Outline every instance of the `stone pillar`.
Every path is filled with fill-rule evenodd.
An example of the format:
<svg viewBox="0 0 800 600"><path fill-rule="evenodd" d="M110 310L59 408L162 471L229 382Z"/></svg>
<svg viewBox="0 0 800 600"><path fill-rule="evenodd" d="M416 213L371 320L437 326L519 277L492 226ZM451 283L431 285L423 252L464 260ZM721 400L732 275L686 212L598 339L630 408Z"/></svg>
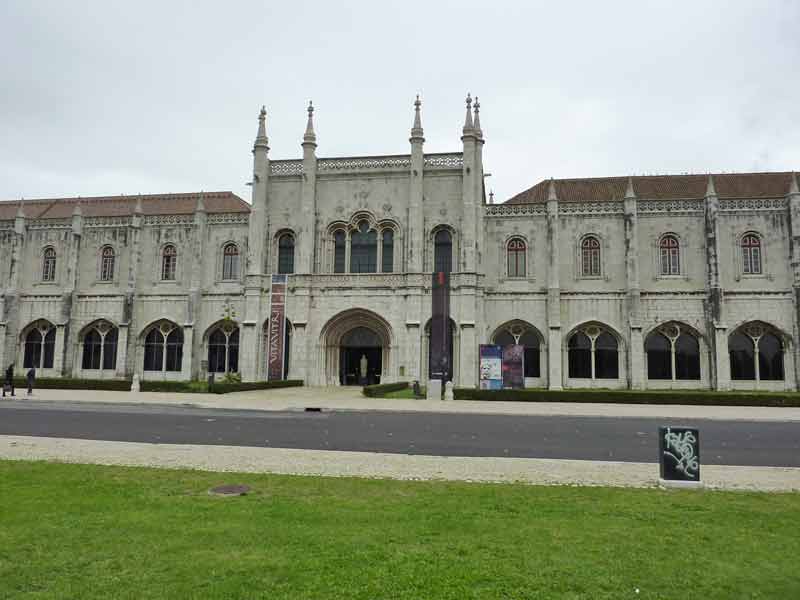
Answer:
<svg viewBox="0 0 800 600"><path fill-rule="evenodd" d="M126 376L127 353L128 349L128 340L129 328L128 324L120 324L118 328L117 356L115 376L119 378L125 378Z"/></svg>
<svg viewBox="0 0 800 600"><path fill-rule="evenodd" d="M184 353L182 357L181 370L181 379L186 381L191 380L192 370L192 356L186 356L188 350L189 352L193 348L194 340L194 328L192 323L186 323L183 328L184 342L183 347Z"/></svg>
<svg viewBox="0 0 800 600"><path fill-rule="evenodd" d="M643 389L646 385L644 363L644 356L643 337L640 310L640 287L638 265L638 225L637 202L632 179L629 177L624 202L626 280L626 300L628 317L627 364L628 387L635 389Z"/></svg>
<svg viewBox="0 0 800 600"><path fill-rule="evenodd" d="M714 387L718 390L725 390L730 388L730 376L727 335L724 317L724 295L719 276L719 226L718 221L719 201L715 188L713 177L709 175L705 197L705 223L707 286L708 293L707 302L707 316L708 330L713 340L714 378Z"/></svg>
<svg viewBox="0 0 800 600"><path fill-rule="evenodd" d="M240 373L243 381L256 381L262 378L260 370L258 367L258 361L262 359L261 345L258 333L259 329L256 321L252 320L242 322L240 332L241 338L240 343L239 366Z"/></svg>
<svg viewBox="0 0 800 600"><path fill-rule="evenodd" d="M303 139L303 170L300 213L301 217L301 226L298 232L298 260L296 264L295 272L299 274L313 273L316 236L316 187L317 159L315 153L316 145L316 138L313 127L313 106L309 102L307 127Z"/></svg>
<svg viewBox="0 0 800 600"><path fill-rule="evenodd" d="M54 360L53 369L57 377L63 375L64 364L65 334L67 330L64 323L56 323L56 333L54 351Z"/></svg>
<svg viewBox="0 0 800 600"><path fill-rule="evenodd" d="M454 271L476 272L476 246L479 240L475 237L476 225L476 180L479 176L476 163L476 148L479 140L477 132L474 127L471 105L472 100L468 93L466 101L466 117L461 140L463 144L462 191L462 198L463 216L460 248L462 257L454 257L456 261L453 267Z"/></svg>
<svg viewBox="0 0 800 600"><path fill-rule="evenodd" d="M548 390L561 390L563 386L562 361L562 342L560 300L559 263L559 226L558 203L555 184L551 178L548 192L547 209L547 248L549 257L548 268L548 290L547 309L548 343Z"/></svg>
<svg viewBox="0 0 800 600"><path fill-rule="evenodd" d="M793 330L794 338L792 348L794 363L795 389L800 389L800 340L798 336L800 332L800 190L795 172L790 174L789 191L786 197L789 213L790 239L790 253L793 278L793 302L794 306L793 317Z"/></svg>
<svg viewBox="0 0 800 600"><path fill-rule="evenodd" d="M731 388L730 379L730 366L728 346L728 335L727 330L724 326L714 327L713 333L714 349L714 354L713 358L716 364L715 377L715 389L719 391L729 390Z"/></svg>
<svg viewBox="0 0 800 600"><path fill-rule="evenodd" d="M410 139L411 149L411 156L408 213L408 272L419 273L424 270L424 236L423 197L424 159L423 149L424 135L421 124L420 109L421 103L418 96L415 102L415 117Z"/></svg>
<svg viewBox="0 0 800 600"><path fill-rule="evenodd" d="M459 368L458 379L459 387L477 387L477 373L478 367L477 360L477 352L478 342L476 338L476 329L474 324L462 324L460 335Z"/></svg>

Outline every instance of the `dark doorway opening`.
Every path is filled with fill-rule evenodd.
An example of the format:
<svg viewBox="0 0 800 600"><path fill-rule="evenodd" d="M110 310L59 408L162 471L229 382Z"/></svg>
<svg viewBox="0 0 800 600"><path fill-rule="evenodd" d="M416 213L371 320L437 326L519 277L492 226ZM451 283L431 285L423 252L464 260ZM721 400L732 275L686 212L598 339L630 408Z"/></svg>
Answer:
<svg viewBox="0 0 800 600"><path fill-rule="evenodd" d="M382 362L382 347L343 347L340 351L340 385L371 385L380 383ZM366 365L365 376L362 372L362 357L366 358Z"/></svg>

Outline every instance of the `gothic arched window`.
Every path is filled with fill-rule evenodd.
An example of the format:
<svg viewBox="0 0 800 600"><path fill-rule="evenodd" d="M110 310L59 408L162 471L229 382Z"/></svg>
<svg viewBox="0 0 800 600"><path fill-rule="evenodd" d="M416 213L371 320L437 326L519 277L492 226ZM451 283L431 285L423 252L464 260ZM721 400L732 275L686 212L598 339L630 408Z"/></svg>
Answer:
<svg viewBox="0 0 800 600"><path fill-rule="evenodd" d="M294 273L294 261L295 239L291 233L283 233L278 240L278 274L290 274Z"/></svg>
<svg viewBox="0 0 800 600"><path fill-rule="evenodd" d="M680 275L680 249L678 239L673 235L663 235L659 243L660 253L660 271L661 275Z"/></svg>
<svg viewBox="0 0 800 600"><path fill-rule="evenodd" d="M507 245L507 251L508 277L526 277L526 244L522 239L516 238L509 241Z"/></svg>
<svg viewBox="0 0 800 600"><path fill-rule="evenodd" d="M226 323L214 330L209 337L208 346L208 372L219 373L238 372L239 338L239 328L232 324Z"/></svg>
<svg viewBox="0 0 800 600"><path fill-rule="evenodd" d="M434 239L434 272L441 272L450 273L452 270L452 237L450 232L444 228L436 232Z"/></svg>
<svg viewBox="0 0 800 600"><path fill-rule="evenodd" d="M182 363L183 337L182 331L176 324L165 321L151 328L145 338L144 351L144 371L180 371Z"/></svg>
<svg viewBox="0 0 800 600"><path fill-rule="evenodd" d="M117 342L118 336L116 328L107 323L103 322L92 327L84 336L83 343L82 370L114 370L116 366Z"/></svg>
<svg viewBox="0 0 800 600"><path fill-rule="evenodd" d="M53 368L54 362L54 354L56 329L50 324L42 320L26 334L24 346L23 368Z"/></svg>
<svg viewBox="0 0 800 600"><path fill-rule="evenodd" d="M743 263L742 270L743 274L762 274L762 263L761 240L757 233L748 233L742 237L741 243L742 257Z"/></svg>
<svg viewBox="0 0 800 600"><path fill-rule="evenodd" d="M700 360L699 343L696 337L677 324L668 324L651 333L646 339L645 346L647 357L647 365L648 379L657 380L700 380Z"/></svg>
<svg viewBox="0 0 800 600"><path fill-rule="evenodd" d="M165 281L173 281L176 279L177 251L175 246L171 244L164 246L162 252L161 279Z"/></svg>
<svg viewBox="0 0 800 600"><path fill-rule="evenodd" d="M601 274L601 248L599 240L593 236L587 236L581 242L581 274L585 277L599 277Z"/></svg>
<svg viewBox="0 0 800 600"><path fill-rule="evenodd" d="M351 239L350 273L375 273L377 270L377 233L374 229L370 229L369 225L367 221L361 221L356 231L352 232Z"/></svg>
<svg viewBox="0 0 800 600"><path fill-rule="evenodd" d="M731 378L735 380L750 380L763 381L784 379L784 350L782 340L767 325L758 323L753 323L742 327L732 334L729 339L729 347Z"/></svg>
<svg viewBox="0 0 800 600"><path fill-rule="evenodd" d="M600 325L588 325L575 332L568 340L568 370L570 378L615 379L619 378L619 352L617 338Z"/></svg>
<svg viewBox="0 0 800 600"><path fill-rule="evenodd" d="M337 230L334 234L334 273L344 273L346 265L346 249L347 237L345 231L341 230Z"/></svg>
<svg viewBox="0 0 800 600"><path fill-rule="evenodd" d="M239 276L239 251L238 246L234 243L227 243L223 249L223 257L222 280L236 280Z"/></svg>
<svg viewBox="0 0 800 600"><path fill-rule="evenodd" d="M384 229L382 232L382 262L381 271L385 273L389 273L393 272L394 262L394 231L391 229Z"/></svg>
<svg viewBox="0 0 800 600"><path fill-rule="evenodd" d="M114 277L115 265L115 252L112 246L104 246L101 251L100 280L103 281L112 281Z"/></svg>
<svg viewBox="0 0 800 600"><path fill-rule="evenodd" d="M494 344L504 346L518 344L524 347L524 377L535 378L540 377L540 343L539 336L531 329L524 329L518 324L511 326L510 330L505 330L497 334L494 339ZM516 332L515 328L520 328Z"/></svg>
<svg viewBox="0 0 800 600"><path fill-rule="evenodd" d="M56 250L52 247L46 247L43 253L42 274L42 281L47 282L55 281L56 263Z"/></svg>

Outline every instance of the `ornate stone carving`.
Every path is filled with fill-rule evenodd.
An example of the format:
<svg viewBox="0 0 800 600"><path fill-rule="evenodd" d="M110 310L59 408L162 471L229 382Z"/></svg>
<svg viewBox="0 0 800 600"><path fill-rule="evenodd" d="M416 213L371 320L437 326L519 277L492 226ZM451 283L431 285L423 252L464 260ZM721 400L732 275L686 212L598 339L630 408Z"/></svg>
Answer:
<svg viewBox="0 0 800 600"><path fill-rule="evenodd" d="M424 168L438 168L461 169L463 166L463 155L459 153L454 154L442 154L426 155L424 158Z"/></svg>
<svg viewBox="0 0 800 600"><path fill-rule="evenodd" d="M720 210L725 211L783 211L787 209L787 203L785 198L757 198L755 199L726 199L720 200Z"/></svg>
<svg viewBox="0 0 800 600"><path fill-rule="evenodd" d="M542 215L546 214L546 204L541 203L539 204L509 204L485 205L485 212L486 216L491 216L495 217L502 216L515 216Z"/></svg>
<svg viewBox="0 0 800 600"><path fill-rule="evenodd" d="M558 208L559 214L570 215L583 215L590 216L595 215L624 214L624 202L620 201L594 201L592 202L565 202L559 203Z"/></svg>
<svg viewBox="0 0 800 600"><path fill-rule="evenodd" d="M637 202L637 213L642 214L647 214L651 213L664 214L668 213L672 215L684 214L695 214L704 212L704 200L692 200L641 200Z"/></svg>
<svg viewBox="0 0 800 600"><path fill-rule="evenodd" d="M295 175L300 175L304 173L303 160L284 160L280 161L270 161L270 175L278 176Z"/></svg>
<svg viewBox="0 0 800 600"><path fill-rule="evenodd" d="M408 169L411 165L411 161L409 156L384 156L382 157L346 158L336 159L323 159L318 161L317 166L317 171L369 170L386 169Z"/></svg>
<svg viewBox="0 0 800 600"><path fill-rule="evenodd" d="M219 213L209 215L208 220L208 224L248 224L249 221L249 217L248 213Z"/></svg>
<svg viewBox="0 0 800 600"><path fill-rule="evenodd" d="M153 215L149 216L146 216L144 220L145 225L191 225L194 223L194 219L193 215Z"/></svg>

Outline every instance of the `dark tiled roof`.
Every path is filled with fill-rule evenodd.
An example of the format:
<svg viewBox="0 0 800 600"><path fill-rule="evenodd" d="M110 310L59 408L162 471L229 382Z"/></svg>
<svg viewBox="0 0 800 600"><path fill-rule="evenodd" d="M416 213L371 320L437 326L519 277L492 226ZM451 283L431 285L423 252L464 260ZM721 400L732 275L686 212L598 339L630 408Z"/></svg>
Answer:
<svg viewBox="0 0 800 600"><path fill-rule="evenodd" d="M788 192L791 179L791 172L773 172L769 173L752 173L712 174L715 187L719 198L775 198L784 197ZM708 175L673 175L635 176L631 178L636 196L641 199L699 199L705 197ZM624 198L629 177L608 177L604 178L569 179L554 179L558 200L565 202L620 200ZM506 203L518 204L546 202L548 194L549 180L543 180L532 187L512 197Z"/></svg>
<svg viewBox="0 0 800 600"><path fill-rule="evenodd" d="M27 219L58 219L71 217L76 204L80 204L83 217L108 217L133 215L136 205L137 199L141 198L142 214L148 215L194 214L200 193L194 193L74 198L22 200L23 211ZM203 192L203 203L208 213L245 213L250 211L250 205L230 191L223 192ZM0 206L0 219L13 219L17 212L19 201L1 201Z"/></svg>

